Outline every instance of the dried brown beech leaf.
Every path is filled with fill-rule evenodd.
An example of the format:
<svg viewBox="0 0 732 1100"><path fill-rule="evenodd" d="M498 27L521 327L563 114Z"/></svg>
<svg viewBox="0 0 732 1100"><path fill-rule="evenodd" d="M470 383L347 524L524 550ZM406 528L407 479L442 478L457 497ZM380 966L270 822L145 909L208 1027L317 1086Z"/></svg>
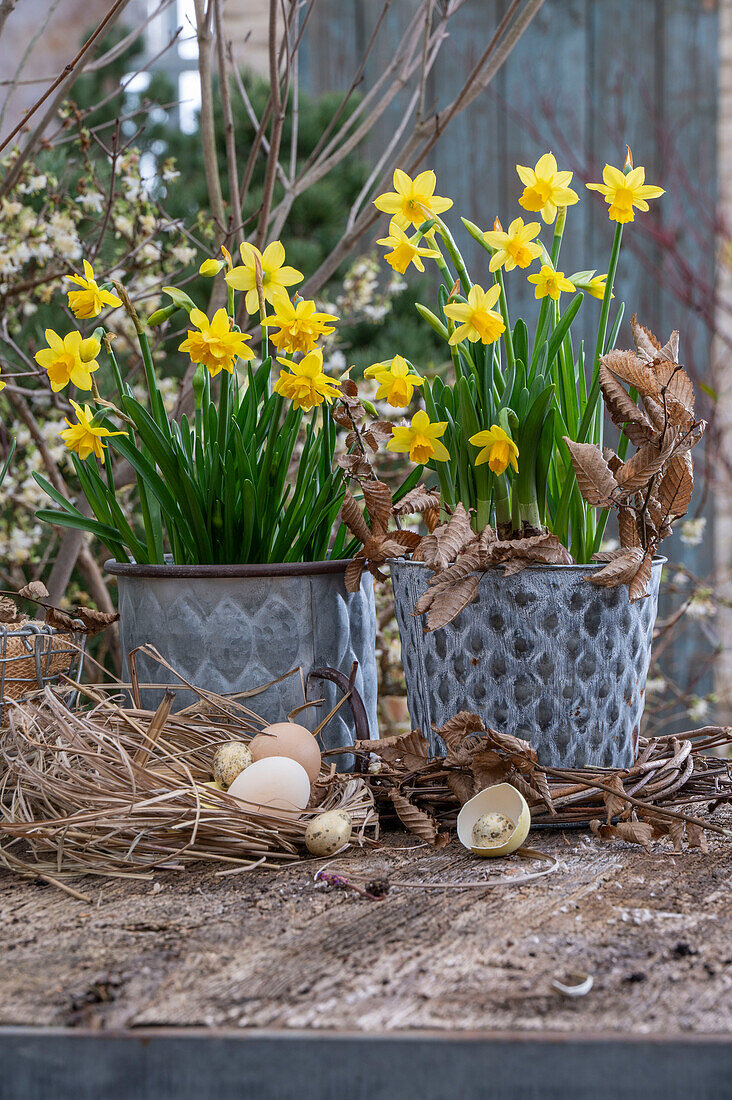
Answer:
<svg viewBox="0 0 732 1100"><path fill-rule="evenodd" d="M507 780L512 770L510 762L493 749L487 749L473 754L470 764L470 768L475 778L474 788L476 793L490 786L496 785Z"/></svg>
<svg viewBox="0 0 732 1100"><path fill-rule="evenodd" d="M48 607L45 611L45 623L55 629L64 632L75 632L78 628L71 615L55 607Z"/></svg>
<svg viewBox="0 0 732 1100"><path fill-rule="evenodd" d="M689 376L684 369L674 362L661 362L654 364L662 391L667 397L672 396L693 418L695 399L693 385Z"/></svg>
<svg viewBox="0 0 732 1100"><path fill-rule="evenodd" d="M355 592L359 589L361 579L366 563L364 558L357 556L347 565L344 576L346 590L349 592Z"/></svg>
<svg viewBox="0 0 732 1100"><path fill-rule="evenodd" d="M19 590L18 595L24 598L38 601L42 601L49 597L49 592L45 585L39 580L34 580Z"/></svg>
<svg viewBox="0 0 732 1100"><path fill-rule="evenodd" d="M434 731L445 743L448 749L456 749L468 737L478 733L486 733L486 728L482 719L475 712L460 711L439 728L433 727Z"/></svg>
<svg viewBox="0 0 732 1100"><path fill-rule="evenodd" d="M17 622L21 618L20 613L14 601L8 597L0 597L0 623L7 624L12 624Z"/></svg>
<svg viewBox="0 0 732 1100"><path fill-rule="evenodd" d="M667 832L672 842L675 851L679 852L683 850L684 827L684 822L677 819L667 819Z"/></svg>
<svg viewBox="0 0 732 1100"><path fill-rule="evenodd" d="M690 503L694 485L693 474L693 464L689 452L673 455L669 462L657 488L657 495L664 517L680 517L686 514Z"/></svg>
<svg viewBox="0 0 732 1100"><path fill-rule="evenodd" d="M359 507L349 489L346 489L344 499L340 513L340 518L354 537L364 543L371 537L371 532Z"/></svg>
<svg viewBox="0 0 732 1100"><path fill-rule="evenodd" d="M418 770L429 760L429 743L420 730L412 730L408 734L364 743L371 751L376 753L383 760L390 764L400 766L407 771Z"/></svg>
<svg viewBox="0 0 732 1100"><path fill-rule="evenodd" d="M428 583L430 587L439 587L456 582L472 572L485 567L485 556L481 550L477 539L463 550L458 560L453 563L440 572L433 574Z"/></svg>
<svg viewBox="0 0 732 1100"><path fill-rule="evenodd" d="M629 804L625 798L621 797L624 793L624 788L621 778L616 773L607 777L606 782L607 786L612 788L612 792L607 790L603 792L603 799L605 806L607 817L607 824L611 824L613 818L628 811Z"/></svg>
<svg viewBox="0 0 732 1100"><path fill-rule="evenodd" d="M472 573L462 579L452 584L434 590L434 597L427 613L426 630L430 632L440 628L453 621L477 595L480 579L479 575Z"/></svg>
<svg viewBox="0 0 732 1100"><path fill-rule="evenodd" d="M513 735L508 734L489 728L486 732L486 738L489 744L507 755L513 764L521 770L531 771L538 758L535 749L526 741Z"/></svg>
<svg viewBox="0 0 732 1100"><path fill-rule="evenodd" d="M618 526L620 542L622 548L628 548L640 545L640 540L635 512L630 508L621 506L618 510Z"/></svg>
<svg viewBox="0 0 732 1100"><path fill-rule="evenodd" d="M617 481L599 448L593 444L575 442L565 435L564 441L570 451L579 489L584 499L592 506L606 506L610 504L613 493L617 488Z"/></svg>
<svg viewBox="0 0 732 1100"><path fill-rule="evenodd" d="M350 378L341 379L340 385L341 391L345 396L352 398L358 398L358 388L356 383Z"/></svg>
<svg viewBox="0 0 732 1100"><path fill-rule="evenodd" d="M674 449L676 454L681 454L689 451L695 447L701 440L707 426L707 421L700 420L680 437L676 443Z"/></svg>
<svg viewBox="0 0 732 1100"><path fill-rule="evenodd" d="M631 319L631 325L633 337L636 349L639 354L647 357L649 361L652 361L658 356L661 349L660 343L653 333L638 322L635 312Z"/></svg>
<svg viewBox="0 0 732 1100"><path fill-rule="evenodd" d="M649 443L639 448L636 452L617 472L617 482L625 493L632 492L645 486L649 481L661 468L668 457L668 448L660 449L656 445Z"/></svg>
<svg viewBox="0 0 732 1100"><path fill-rule="evenodd" d="M691 848L698 848L705 853L709 851L707 838L705 830L700 826L692 822L686 822L686 833L688 846Z"/></svg>
<svg viewBox="0 0 732 1100"><path fill-rule="evenodd" d="M657 351L655 359L659 360L667 360L673 363L678 363L679 339L679 331L673 330L666 344Z"/></svg>
<svg viewBox="0 0 732 1100"><path fill-rule="evenodd" d="M432 489L428 489L421 485L417 485L404 496L393 508L394 515L400 516L423 513L432 508L440 508L440 495L438 491Z"/></svg>
<svg viewBox="0 0 732 1100"><path fill-rule="evenodd" d="M391 438L393 431L393 424L386 421L374 421L369 426L368 430L371 436L379 443L383 442Z"/></svg>
<svg viewBox="0 0 732 1100"><path fill-rule="evenodd" d="M644 559L644 550L639 546L612 552L614 556L602 570L585 575L585 579L596 585L604 587L614 587L624 584L629 584L636 575Z"/></svg>
<svg viewBox="0 0 732 1100"><path fill-rule="evenodd" d="M458 503L452 515L446 524L439 525L434 532L423 539L420 548L420 559L434 569L442 569L453 562L461 551L474 540L475 534L471 525L469 516L462 503Z"/></svg>
<svg viewBox="0 0 732 1100"><path fill-rule="evenodd" d="M647 552L629 586L629 594L630 602L635 602L648 596L649 592L648 586L651 580L653 552Z"/></svg>
<svg viewBox="0 0 732 1100"><path fill-rule="evenodd" d="M614 424L623 430L633 444L637 447L656 438L656 430L642 409L637 406L625 389L603 362L600 367L599 378L605 405Z"/></svg>
<svg viewBox="0 0 732 1100"><path fill-rule="evenodd" d="M632 843L640 845L647 851L651 851L651 843L653 839L653 827L649 822L633 821L621 821L615 826L616 832L618 837L628 843Z"/></svg>
<svg viewBox="0 0 732 1100"><path fill-rule="evenodd" d="M654 833L653 827L650 823L637 821L622 821L615 825L604 823L598 819L590 821L590 828L593 834L604 840L611 841L619 839L629 843L637 844L643 847L646 851L650 851Z"/></svg>
<svg viewBox="0 0 732 1100"><path fill-rule="evenodd" d="M390 488L381 481L368 481L363 483L362 489L370 523L371 531L377 536L386 534L391 513L392 500Z"/></svg>
<svg viewBox="0 0 732 1100"><path fill-rule="evenodd" d="M355 424L359 423L364 418L366 410L360 401L351 399L347 396L343 396L340 401L337 401L331 408L331 417L341 426L348 429L353 429Z"/></svg>
<svg viewBox="0 0 732 1100"><path fill-rule="evenodd" d="M84 624L84 631L87 635L92 636L102 631L115 622L119 620L120 616L118 613L108 613L93 609L89 609L81 607L77 607L73 616Z"/></svg>
<svg viewBox="0 0 732 1100"><path fill-rule="evenodd" d="M450 790L454 796L462 805L470 799L476 793L474 779L463 772L457 771L450 771L446 778L446 782Z"/></svg>
<svg viewBox="0 0 732 1100"><path fill-rule="evenodd" d="M602 452L603 456L614 475L624 462L610 447L603 447Z"/></svg>
<svg viewBox="0 0 732 1100"><path fill-rule="evenodd" d="M435 847L440 847L447 843L448 838L446 834L440 835L437 823L433 817L413 804L400 791L390 790L390 797L401 822L408 830Z"/></svg>
<svg viewBox="0 0 732 1100"><path fill-rule="evenodd" d="M370 462L362 454L345 454L337 456L336 460L337 464L351 476L357 479L369 478L373 477L373 471Z"/></svg>
<svg viewBox="0 0 732 1100"><path fill-rule="evenodd" d="M657 377L652 368L632 351L613 350L603 357L602 362L606 368L622 381L633 387L644 396L658 397L660 391Z"/></svg>

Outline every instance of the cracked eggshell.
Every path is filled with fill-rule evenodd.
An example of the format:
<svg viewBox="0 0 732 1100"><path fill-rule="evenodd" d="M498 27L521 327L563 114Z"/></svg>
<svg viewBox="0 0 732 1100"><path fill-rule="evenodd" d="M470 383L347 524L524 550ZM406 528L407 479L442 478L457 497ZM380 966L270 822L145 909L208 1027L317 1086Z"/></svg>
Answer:
<svg viewBox="0 0 732 1100"><path fill-rule="evenodd" d="M305 809L310 797L311 789L309 777L304 767L296 761L286 757L268 757L253 762L249 767L238 775L229 788L228 793L235 798L245 804L245 809L257 810L261 808L300 813Z"/></svg>
<svg viewBox="0 0 732 1100"><path fill-rule="evenodd" d="M457 821L457 831L460 842L475 854L484 857L504 856L512 853L524 843L529 832L531 821L529 807L521 793L509 783L503 783L484 789L464 804L459 813ZM514 830L502 845L491 847L477 847L473 839L473 830L477 821L484 816L493 813L504 815L514 823Z"/></svg>

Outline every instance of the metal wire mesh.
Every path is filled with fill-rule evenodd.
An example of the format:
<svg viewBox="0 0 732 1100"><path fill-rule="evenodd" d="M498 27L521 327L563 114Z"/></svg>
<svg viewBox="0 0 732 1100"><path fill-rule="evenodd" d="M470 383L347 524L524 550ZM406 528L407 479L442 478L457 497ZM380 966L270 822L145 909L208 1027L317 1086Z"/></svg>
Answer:
<svg viewBox="0 0 732 1100"><path fill-rule="evenodd" d="M80 678L82 670L86 636L79 621L79 630L72 633L59 631L45 624L28 621L17 627L0 624L0 726L6 724L9 701L18 702L48 684L58 684L64 675L76 681Z"/></svg>

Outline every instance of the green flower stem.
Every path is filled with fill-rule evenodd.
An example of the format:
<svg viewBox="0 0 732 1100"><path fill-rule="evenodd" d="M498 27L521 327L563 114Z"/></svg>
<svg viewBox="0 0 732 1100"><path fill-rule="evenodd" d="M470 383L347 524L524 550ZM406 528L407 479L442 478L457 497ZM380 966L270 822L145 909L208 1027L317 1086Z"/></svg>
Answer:
<svg viewBox="0 0 732 1100"><path fill-rule="evenodd" d="M467 296L472 284L466 268L464 260L449 230L444 222L436 215L432 215L435 225L443 238L447 250L456 270L463 287L464 294Z"/></svg>
<svg viewBox="0 0 732 1100"><path fill-rule="evenodd" d="M500 294L499 301L500 309L505 325L504 342L506 350L507 367L509 370L514 366L515 360L511 327L502 269L499 267L495 273L495 278L496 282L500 288Z"/></svg>
<svg viewBox="0 0 732 1100"><path fill-rule="evenodd" d="M618 223L616 227L601 310L593 366L593 376L586 403L576 437L577 442L586 442L589 430L593 422L600 394L599 374L600 362L604 350L610 306L622 239L622 224ZM556 528L561 531L566 526L571 495L577 479L570 473L563 486L557 514Z"/></svg>
<svg viewBox="0 0 732 1100"><path fill-rule="evenodd" d="M552 266L556 269L560 251L566 220L566 216L567 210L565 206L558 208L557 216L555 221L551 255Z"/></svg>
<svg viewBox="0 0 732 1100"><path fill-rule="evenodd" d="M121 399L124 395L124 387L121 372L112 349L112 341L109 333L105 333L102 341L107 352L115 382L116 388Z"/></svg>

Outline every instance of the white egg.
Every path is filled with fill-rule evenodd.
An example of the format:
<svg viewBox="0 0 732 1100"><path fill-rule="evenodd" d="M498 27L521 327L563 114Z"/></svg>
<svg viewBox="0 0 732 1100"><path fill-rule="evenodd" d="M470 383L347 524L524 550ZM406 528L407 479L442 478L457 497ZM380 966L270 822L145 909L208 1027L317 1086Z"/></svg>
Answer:
<svg viewBox="0 0 732 1100"><path fill-rule="evenodd" d="M269 757L254 762L237 776L229 788L228 793L239 801L247 804L250 809L271 809L300 812L306 808L311 792L309 776L302 765L287 757Z"/></svg>

